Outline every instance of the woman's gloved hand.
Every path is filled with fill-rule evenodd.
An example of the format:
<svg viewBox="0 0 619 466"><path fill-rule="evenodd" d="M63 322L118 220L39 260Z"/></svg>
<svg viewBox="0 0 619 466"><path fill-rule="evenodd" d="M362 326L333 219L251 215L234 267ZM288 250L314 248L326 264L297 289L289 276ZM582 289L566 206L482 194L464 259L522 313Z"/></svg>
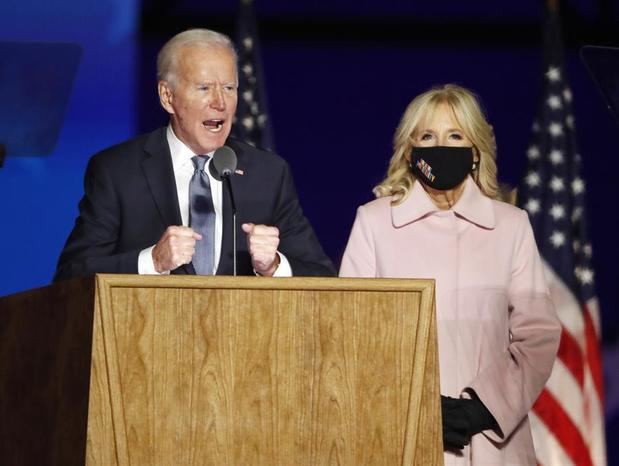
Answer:
<svg viewBox="0 0 619 466"><path fill-rule="evenodd" d="M464 446L469 444L472 436L484 430L496 428L496 421L490 412L473 392L473 399L456 398L448 397L441 395L442 420L443 424L443 442L445 450L462 450Z"/></svg>

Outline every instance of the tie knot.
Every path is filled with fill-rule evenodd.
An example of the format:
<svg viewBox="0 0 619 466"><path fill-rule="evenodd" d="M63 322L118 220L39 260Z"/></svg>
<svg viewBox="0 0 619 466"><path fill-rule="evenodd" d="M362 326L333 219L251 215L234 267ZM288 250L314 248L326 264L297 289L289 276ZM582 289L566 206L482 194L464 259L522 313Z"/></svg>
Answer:
<svg viewBox="0 0 619 466"><path fill-rule="evenodd" d="M205 170L204 169L205 163L207 162L208 158L209 157L203 156L194 156L193 158L192 156L192 161L196 170L201 171Z"/></svg>

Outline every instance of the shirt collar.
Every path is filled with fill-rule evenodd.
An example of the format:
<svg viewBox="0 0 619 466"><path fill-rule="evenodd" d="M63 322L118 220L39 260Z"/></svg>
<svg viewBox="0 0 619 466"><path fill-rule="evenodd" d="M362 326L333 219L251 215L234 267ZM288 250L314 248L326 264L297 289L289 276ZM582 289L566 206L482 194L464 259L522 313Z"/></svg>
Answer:
<svg viewBox="0 0 619 466"><path fill-rule="evenodd" d="M168 125L166 133L167 140L169 144L173 167L175 171L186 164L190 164L193 168L193 163L191 160L196 154L177 137L174 132L171 125ZM206 154L210 159L214 152L215 151Z"/></svg>
<svg viewBox="0 0 619 466"><path fill-rule="evenodd" d="M451 209L461 217L483 228L492 229L495 227L495 218L492 200L483 194L473 179L469 176L465 181L464 189L460 198L456 204ZM407 199L400 204L392 207L392 220L395 227L401 227L405 225L416 221L433 213L442 211L433 202L421 185L421 182L416 181Z"/></svg>

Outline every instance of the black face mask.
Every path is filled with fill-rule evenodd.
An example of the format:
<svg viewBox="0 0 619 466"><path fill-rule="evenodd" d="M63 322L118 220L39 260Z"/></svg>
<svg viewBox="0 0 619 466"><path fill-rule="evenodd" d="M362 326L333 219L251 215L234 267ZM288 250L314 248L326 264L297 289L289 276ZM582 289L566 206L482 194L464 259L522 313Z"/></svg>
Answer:
<svg viewBox="0 0 619 466"><path fill-rule="evenodd" d="M413 173L421 182L430 187L439 190L449 190L454 188L464 181L470 172L476 168L473 157L473 147L431 146L429 147L413 147L411 155L411 161L410 166Z"/></svg>

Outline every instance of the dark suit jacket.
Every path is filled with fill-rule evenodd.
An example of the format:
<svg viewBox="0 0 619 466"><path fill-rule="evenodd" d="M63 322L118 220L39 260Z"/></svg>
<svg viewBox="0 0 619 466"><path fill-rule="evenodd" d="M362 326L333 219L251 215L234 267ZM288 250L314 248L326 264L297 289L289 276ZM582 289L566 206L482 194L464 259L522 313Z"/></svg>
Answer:
<svg viewBox="0 0 619 466"><path fill-rule="evenodd" d="M84 184L85 193L79 205L79 216L60 256L54 281L97 273L138 273L138 256L140 251L157 243L168 226L182 224L171 157L164 127L155 131L104 150L91 158L87 167ZM335 275L334 267L323 251L300 206L288 164L277 155L258 149L230 138L226 144L236 152L238 159L237 167L244 175L233 175L231 179L237 210L237 274L252 276L253 272L245 235L240 226L244 222L277 226L281 232L279 250L289 260L294 276ZM223 234L221 256L217 271L218 275L231 275L233 271L232 218L229 197L224 185L223 198ZM194 274L193 265L176 268L172 273Z"/></svg>

